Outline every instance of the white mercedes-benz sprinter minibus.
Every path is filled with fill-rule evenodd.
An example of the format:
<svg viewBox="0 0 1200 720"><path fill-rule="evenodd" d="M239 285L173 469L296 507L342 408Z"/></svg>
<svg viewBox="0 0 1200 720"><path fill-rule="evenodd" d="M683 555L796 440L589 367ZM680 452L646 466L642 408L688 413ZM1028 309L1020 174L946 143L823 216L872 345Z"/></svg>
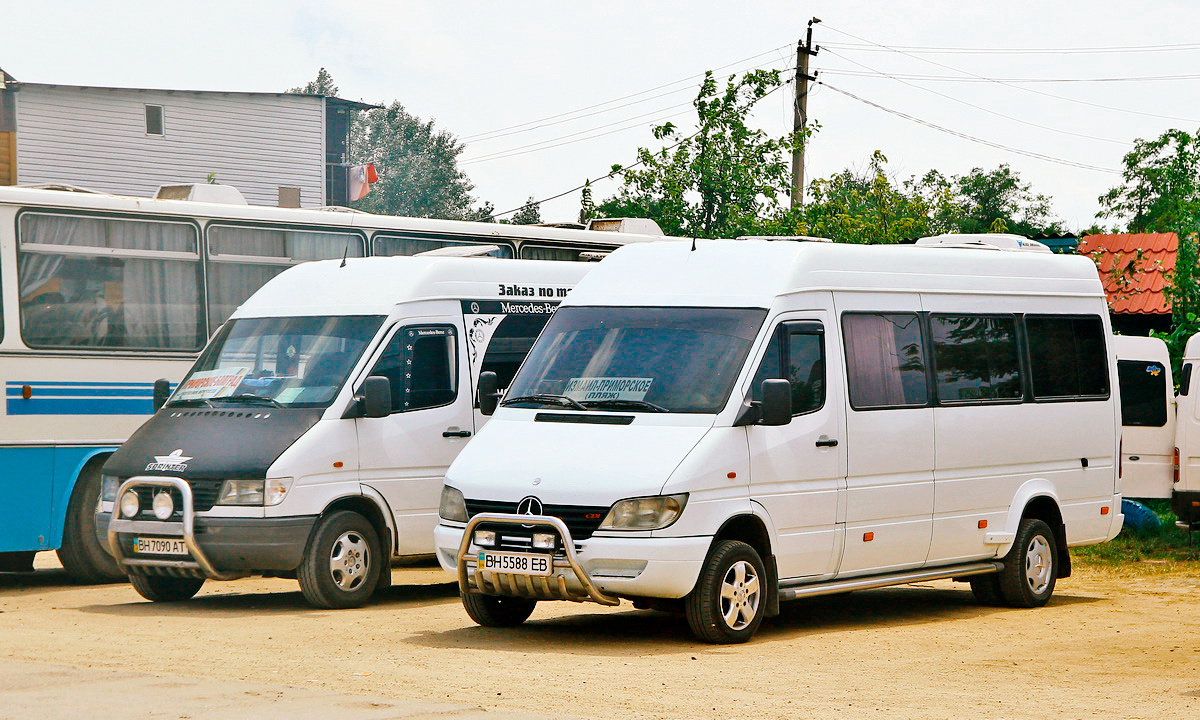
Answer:
<svg viewBox="0 0 1200 720"><path fill-rule="evenodd" d="M475 409L474 387L481 372L504 388L566 293L595 264L486 258L382 257L305 263L286 270L255 293L216 334L165 404L105 464L96 529L139 593L151 600L179 600L194 596L206 579L230 579L256 573L297 578L306 600L320 608L362 605L377 588L390 584L390 558L433 553L432 536L444 470L486 419Z"/></svg>
<svg viewBox="0 0 1200 720"><path fill-rule="evenodd" d="M480 625L501 626L523 623L539 600L556 599L681 609L697 639L720 643L747 641L782 600L940 578L967 579L980 603L1040 607L1071 569L1068 548L1110 540L1121 528L1118 452L1120 420L1106 299L1095 267L1087 258L1051 255L1043 246L1012 236L941 236L904 247L760 240L654 243L618 249L581 282L548 323L490 422L448 469L435 536L439 563L457 575L466 612Z"/></svg>

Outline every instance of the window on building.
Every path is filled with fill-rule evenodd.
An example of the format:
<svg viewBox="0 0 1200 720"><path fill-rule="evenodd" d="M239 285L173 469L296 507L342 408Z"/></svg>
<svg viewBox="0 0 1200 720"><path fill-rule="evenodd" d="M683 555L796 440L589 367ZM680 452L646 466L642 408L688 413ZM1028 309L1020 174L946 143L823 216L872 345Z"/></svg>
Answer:
<svg viewBox="0 0 1200 720"><path fill-rule="evenodd" d="M201 301L201 268L196 227L189 223L30 213L24 213L18 219L18 268L22 337L30 347L63 348L90 347L197 350L206 338Z"/></svg>
<svg viewBox="0 0 1200 720"><path fill-rule="evenodd" d="M145 107L146 135L164 135L164 111L163 106L147 104Z"/></svg>
<svg viewBox="0 0 1200 720"><path fill-rule="evenodd" d="M848 371L848 381L851 406L856 409L913 407L926 406L929 399L924 361L924 351L920 323L916 313L846 313L842 320Z"/></svg>
<svg viewBox="0 0 1200 720"><path fill-rule="evenodd" d="M931 338L933 348L937 397L943 403L977 402L993 400L1019 400L1023 398L1015 316L951 315L934 315L930 318Z"/></svg>

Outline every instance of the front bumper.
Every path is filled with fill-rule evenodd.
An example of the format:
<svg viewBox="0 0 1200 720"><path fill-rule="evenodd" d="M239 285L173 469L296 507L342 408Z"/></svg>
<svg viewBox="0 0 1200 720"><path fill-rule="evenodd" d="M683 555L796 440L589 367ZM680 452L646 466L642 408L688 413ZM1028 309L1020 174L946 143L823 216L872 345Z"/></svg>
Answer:
<svg viewBox="0 0 1200 720"><path fill-rule="evenodd" d="M135 477L123 482L117 494L118 499L128 489L138 486L175 488L182 497L181 521L168 521L116 518L109 513L97 513L96 530L98 538L121 567L128 572L132 567L149 574L160 574L228 580L260 572L291 571L299 565L316 516L273 518L224 518L198 517L195 512L190 486L183 479L158 477ZM158 556L145 557L128 552L133 536L170 537L182 538L189 552L188 557Z"/></svg>
<svg viewBox="0 0 1200 720"><path fill-rule="evenodd" d="M677 537L673 538L593 536L585 540L575 541L565 523L557 517L483 513L472 517L464 528L441 525L434 531L439 561L446 570L456 575L461 592L516 596L542 600L567 600L616 606L621 598L681 598L694 587L711 544L711 537ZM560 539L559 549L553 557L551 575L535 576L478 569L478 553L482 549L472 544L473 532L480 524L519 526L525 533L533 529L554 531Z"/></svg>

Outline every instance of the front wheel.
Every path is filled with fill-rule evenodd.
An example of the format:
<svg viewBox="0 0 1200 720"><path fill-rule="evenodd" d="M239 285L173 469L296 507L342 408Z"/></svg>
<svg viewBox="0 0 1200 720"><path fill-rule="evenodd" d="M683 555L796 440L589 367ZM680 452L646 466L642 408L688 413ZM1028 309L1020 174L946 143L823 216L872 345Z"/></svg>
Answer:
<svg viewBox="0 0 1200 720"><path fill-rule="evenodd" d="M101 479L97 464L80 473L68 504L64 525L62 545L57 552L60 561L70 577L78 583L103 583L124 580L126 576L97 537L95 513L100 491Z"/></svg>
<svg viewBox="0 0 1200 720"><path fill-rule="evenodd" d="M186 578L152 575L144 575L135 572L130 574L129 579L134 588L142 597L154 602L171 602L187 600L195 596L205 582L205 578Z"/></svg>
<svg viewBox="0 0 1200 720"><path fill-rule="evenodd" d="M1024 519L1020 523L1013 546L1004 560L1004 566L999 575L1000 590L1004 600L1010 607L1029 608L1040 607L1046 604L1054 590L1058 568L1058 547L1052 531L1045 522L1035 519Z"/></svg>
<svg viewBox="0 0 1200 720"><path fill-rule="evenodd" d="M765 576L764 564L754 548L740 541L724 540L714 545L702 569L696 586L685 600L685 614L693 635L703 642L726 644L746 642L753 636L761 623L766 606L765 592L769 584Z"/></svg>
<svg viewBox="0 0 1200 720"><path fill-rule="evenodd" d="M321 518L312 533L302 561L297 570L297 579L305 599L315 607L336 609L359 607L366 603L376 588L381 572L387 566L374 528L366 518L354 511L335 511Z"/></svg>
<svg viewBox="0 0 1200 720"><path fill-rule="evenodd" d="M532 599L502 596L494 596L468 592L461 595L464 607L471 618L478 624L485 627L514 627L523 623L529 618L536 606L537 601Z"/></svg>

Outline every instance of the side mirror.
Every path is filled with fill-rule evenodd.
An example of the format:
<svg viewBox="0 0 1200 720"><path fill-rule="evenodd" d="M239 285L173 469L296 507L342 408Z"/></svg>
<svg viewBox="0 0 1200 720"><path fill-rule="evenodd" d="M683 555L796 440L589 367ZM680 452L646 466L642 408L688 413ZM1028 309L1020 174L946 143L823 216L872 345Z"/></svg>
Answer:
<svg viewBox="0 0 1200 720"><path fill-rule="evenodd" d="M369 376L364 382L356 398L362 417L371 418L386 417L391 414L392 406L391 388L389 378L382 376Z"/></svg>
<svg viewBox="0 0 1200 720"><path fill-rule="evenodd" d="M498 390L498 379L496 373L491 371L480 372L477 385L477 395L480 412L486 416L493 415L498 405L501 394Z"/></svg>
<svg viewBox="0 0 1200 720"><path fill-rule="evenodd" d="M154 382L153 391L153 407L155 412L162 408L168 400L171 393L169 379L161 378Z"/></svg>
<svg viewBox="0 0 1200 720"><path fill-rule="evenodd" d="M760 424L767 426L780 426L789 424L792 419L792 390L790 381L782 379L767 379L762 382L762 400L760 408Z"/></svg>

